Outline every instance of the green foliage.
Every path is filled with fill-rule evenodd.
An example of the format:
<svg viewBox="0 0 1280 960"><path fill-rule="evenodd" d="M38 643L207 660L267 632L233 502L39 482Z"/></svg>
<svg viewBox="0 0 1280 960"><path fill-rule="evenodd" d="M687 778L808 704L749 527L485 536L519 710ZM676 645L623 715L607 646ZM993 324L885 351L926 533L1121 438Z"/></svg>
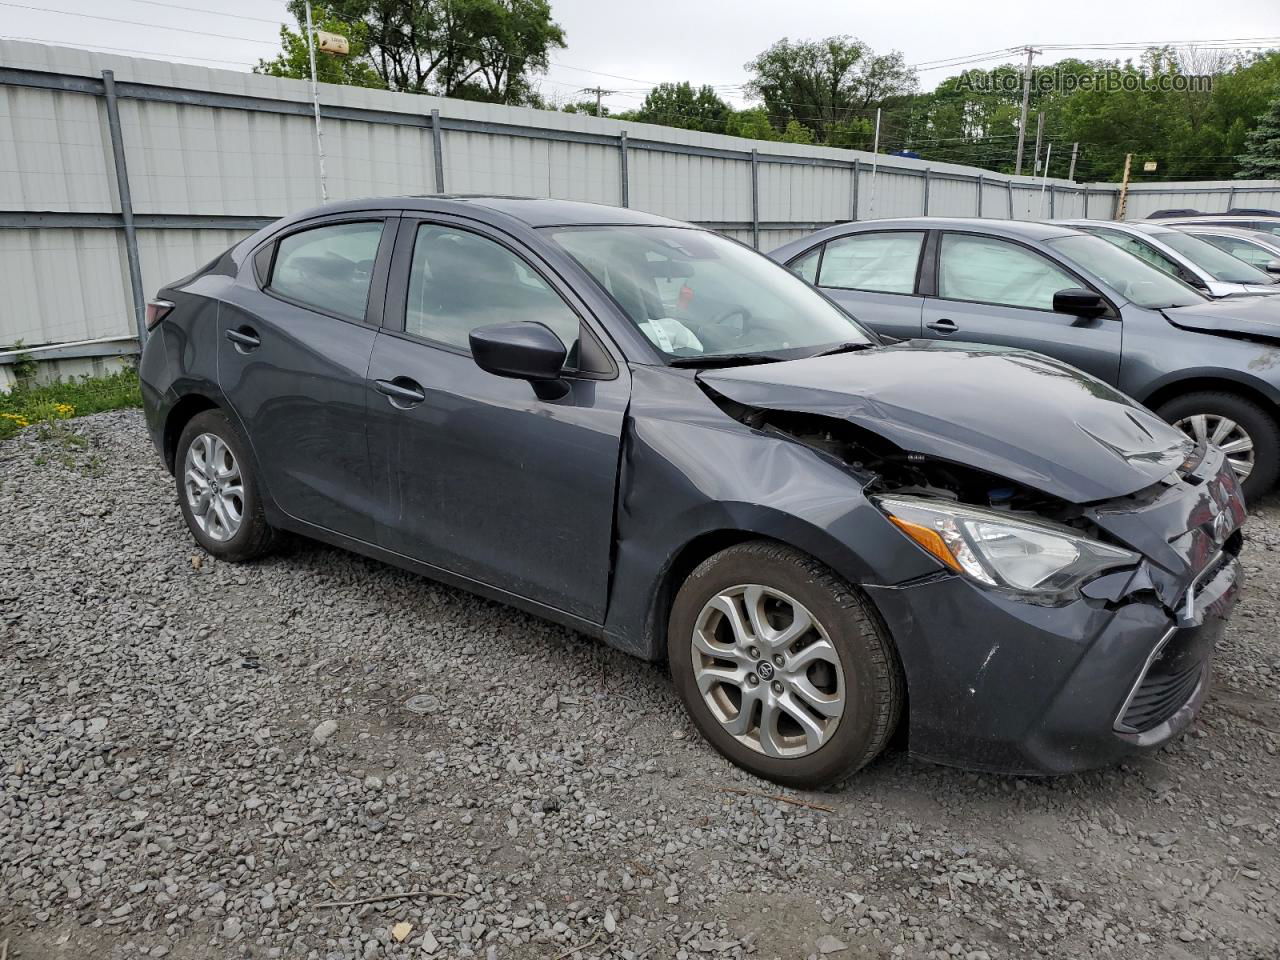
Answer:
<svg viewBox="0 0 1280 960"><path fill-rule="evenodd" d="M1198 58L1163 48L1152 48L1137 62L1066 60L1034 70L1023 172L1031 172L1037 111L1045 114L1045 142L1054 144L1049 175L1066 176L1072 143L1080 143L1076 180L1112 182L1121 178L1126 153L1134 154L1135 180L1142 180L1142 161L1154 160L1159 166L1151 178L1172 180L1227 179L1235 174L1247 135L1280 87L1280 52L1241 57L1215 52ZM995 69L991 89L963 82L987 77L983 71L969 71L943 81L933 92L917 96L885 115L887 149L910 148L928 159L968 164L1006 172L1014 170L1022 66L1008 63ZM1068 89L1062 78L1096 73L1113 70L1122 89ZM1212 89L1172 89L1176 79L1211 75Z"/></svg>
<svg viewBox="0 0 1280 960"><path fill-rule="evenodd" d="M1280 179L1280 95L1272 101L1269 111L1259 118L1258 123L1246 138L1244 150L1238 158L1241 165L1235 176L1242 179Z"/></svg>
<svg viewBox="0 0 1280 960"><path fill-rule="evenodd" d="M865 42L847 36L837 36L819 40L794 42L784 38L745 65L752 76L746 88L750 94L761 99L774 124L785 129L795 121L811 130L816 142L828 142L834 128L865 117L884 101L913 93L917 84L914 71L907 65L900 51L877 55Z"/></svg>
<svg viewBox="0 0 1280 960"><path fill-rule="evenodd" d="M592 116L597 116L597 108L595 99L591 99L572 102L564 104L559 108L562 112L584 114ZM610 111L607 105L601 104L599 116L604 117L610 116Z"/></svg>
<svg viewBox="0 0 1280 960"><path fill-rule="evenodd" d="M27 426L42 424L49 425L73 417L106 411L141 406L141 395L136 371L131 369L100 377L86 377L40 385L23 379L7 393L0 393L0 439L5 439Z"/></svg>
<svg viewBox="0 0 1280 960"><path fill-rule="evenodd" d="M533 85L535 76L548 70L550 51L565 47L564 30L552 20L549 0L330 0L323 9L321 28L348 36L352 52L346 59L317 54L317 73L322 74L321 60L338 59L324 68L323 80L508 104L543 105ZM274 60L260 64L257 71L282 76L309 77L303 0L290 0L289 8L299 22L301 34L282 28L282 54ZM319 9L313 6L313 22Z"/></svg>
<svg viewBox="0 0 1280 960"><path fill-rule="evenodd" d="M702 86L695 90L689 82L663 83L650 90L640 108L626 115L626 119L706 132L722 133L732 109L710 86Z"/></svg>
<svg viewBox="0 0 1280 960"><path fill-rule="evenodd" d="M763 108L756 107L743 110L734 111L727 117L724 132L728 135L761 140L779 140L780 134L772 125L768 115Z"/></svg>

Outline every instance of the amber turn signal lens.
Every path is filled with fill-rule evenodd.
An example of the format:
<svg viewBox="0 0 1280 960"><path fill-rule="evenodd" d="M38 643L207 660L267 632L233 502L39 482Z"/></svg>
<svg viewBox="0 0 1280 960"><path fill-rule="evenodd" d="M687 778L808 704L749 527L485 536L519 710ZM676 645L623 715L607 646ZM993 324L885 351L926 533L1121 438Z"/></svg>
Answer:
<svg viewBox="0 0 1280 960"><path fill-rule="evenodd" d="M889 516L890 520L909 537L929 553L949 568L957 572L963 572L961 567L939 533L927 527L907 521L895 516Z"/></svg>

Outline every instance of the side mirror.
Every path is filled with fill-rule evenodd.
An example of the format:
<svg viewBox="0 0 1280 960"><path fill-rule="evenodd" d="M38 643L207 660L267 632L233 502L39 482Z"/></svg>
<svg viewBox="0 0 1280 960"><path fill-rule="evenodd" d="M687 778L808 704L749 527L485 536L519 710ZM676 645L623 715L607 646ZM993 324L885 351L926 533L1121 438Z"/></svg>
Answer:
<svg viewBox="0 0 1280 960"><path fill-rule="evenodd" d="M1264 268L1267 273L1274 275L1280 275L1280 259L1276 259L1269 262Z"/></svg>
<svg viewBox="0 0 1280 960"><path fill-rule="evenodd" d="M542 323L529 321L483 326L472 330L468 337L474 361L483 370L497 376L529 381L538 397L543 400L557 400L569 393L569 385L561 376L567 353L566 347L557 335Z"/></svg>
<svg viewBox="0 0 1280 960"><path fill-rule="evenodd" d="M1094 319L1105 315L1108 311L1108 305L1101 295L1093 291L1082 288L1069 288L1055 292L1051 306L1054 311L1085 318Z"/></svg>

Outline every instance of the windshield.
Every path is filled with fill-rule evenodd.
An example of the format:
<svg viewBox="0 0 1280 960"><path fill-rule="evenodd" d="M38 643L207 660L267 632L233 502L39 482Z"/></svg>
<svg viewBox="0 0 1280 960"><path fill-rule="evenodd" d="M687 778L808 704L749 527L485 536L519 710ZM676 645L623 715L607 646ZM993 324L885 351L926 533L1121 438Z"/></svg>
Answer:
<svg viewBox="0 0 1280 960"><path fill-rule="evenodd" d="M607 291L646 338L672 362L691 362L700 358L735 357L785 359L812 354L820 348L846 344L869 345L876 341L850 318L786 268L720 235L700 230L660 226L557 227L550 235Z"/></svg>
<svg viewBox="0 0 1280 960"><path fill-rule="evenodd" d="M1080 234L1050 239L1046 243L1128 299L1140 307L1154 309L1203 303L1205 299L1191 287L1105 240L1093 235Z"/></svg>
<svg viewBox="0 0 1280 960"><path fill-rule="evenodd" d="M1180 253L1220 282L1268 285L1272 283L1272 278L1256 268L1236 258L1208 242L1180 231L1169 231L1153 235L1161 242Z"/></svg>

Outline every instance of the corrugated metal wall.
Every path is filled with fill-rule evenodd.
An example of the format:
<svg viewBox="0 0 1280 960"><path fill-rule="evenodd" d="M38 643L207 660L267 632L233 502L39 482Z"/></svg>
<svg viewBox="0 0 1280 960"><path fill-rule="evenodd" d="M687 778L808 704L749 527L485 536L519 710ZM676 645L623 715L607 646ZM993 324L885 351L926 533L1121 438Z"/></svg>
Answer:
<svg viewBox="0 0 1280 960"><path fill-rule="evenodd" d="M134 298L103 71L113 75L137 239L136 252L143 296L200 266L265 221L316 205L321 199L308 85L303 82L0 39L0 281L8 294L0 311L0 348L19 340L31 345L133 335ZM321 90L329 199L448 191L546 196L618 204L702 223L766 250L838 220L930 215L1042 218L1084 215L1111 217L1117 186L1012 178L971 168L829 148L756 141L583 116L326 85ZM1229 205L1280 206L1280 186L1231 183L1197 185L1194 194L1174 185L1132 187L1126 212L1134 219L1167 205L1219 210Z"/></svg>

